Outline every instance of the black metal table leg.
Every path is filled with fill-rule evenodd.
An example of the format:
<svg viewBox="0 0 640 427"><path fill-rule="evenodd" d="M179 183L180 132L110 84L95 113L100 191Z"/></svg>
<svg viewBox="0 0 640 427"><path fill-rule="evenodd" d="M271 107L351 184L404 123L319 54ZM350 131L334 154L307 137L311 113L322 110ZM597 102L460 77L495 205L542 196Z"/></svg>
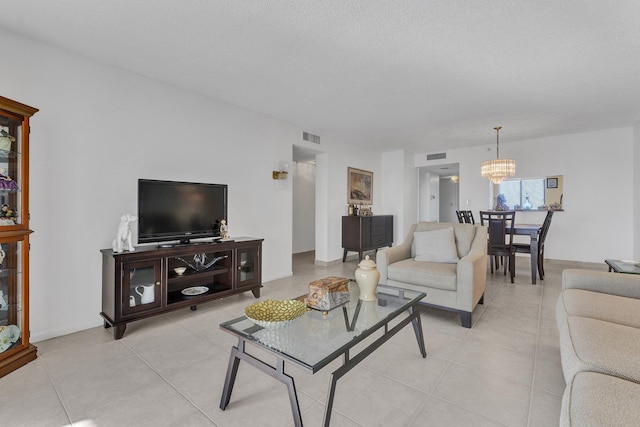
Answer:
<svg viewBox="0 0 640 427"><path fill-rule="evenodd" d="M417 341L419 348L424 359L427 355L424 340L422 326L421 321L420 310L413 307L413 306L408 309L409 313L413 315L417 310L417 316L412 320L412 324Z"/></svg>
<svg viewBox="0 0 640 427"><path fill-rule="evenodd" d="M232 347L231 354L220 404L220 407L223 411L228 406L237 373L240 360L248 363L252 366L269 375L287 386L291 408L294 420L295 427L302 427L302 419L296 392L294 379L290 376L284 373L284 360L277 356L277 367L272 366L252 356L244 351L245 345L245 340L239 339L238 347Z"/></svg>

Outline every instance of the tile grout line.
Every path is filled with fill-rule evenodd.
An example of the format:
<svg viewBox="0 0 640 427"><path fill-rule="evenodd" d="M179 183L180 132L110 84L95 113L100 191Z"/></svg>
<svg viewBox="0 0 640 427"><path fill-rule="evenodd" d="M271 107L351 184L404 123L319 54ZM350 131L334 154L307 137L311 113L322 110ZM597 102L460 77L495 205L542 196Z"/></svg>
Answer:
<svg viewBox="0 0 640 427"><path fill-rule="evenodd" d="M531 382L530 391L529 405L527 417L527 427L531 426L531 419L533 403L534 391L535 380L538 366L538 357L540 338L540 331L542 319L542 308L544 297L545 286L541 278L538 282L541 289L539 300L538 315L538 322L536 330L536 342L534 358L534 362L532 378Z"/></svg>
<svg viewBox="0 0 640 427"><path fill-rule="evenodd" d="M66 405L65 404L61 396L55 381L54 381L52 376L51 375L49 368L45 362L43 361L44 368L46 372L49 379L50 383L53 388L60 403L66 415L69 422L69 426L73 425L73 422L70 415Z"/></svg>
<svg viewBox="0 0 640 427"><path fill-rule="evenodd" d="M125 342L122 344L127 347L134 355L146 365L160 378L183 398L192 406L206 418L212 422L214 426L219 426L219 424L205 413L204 413L202 409L178 389L166 378L152 366L140 355L132 348ZM181 326L183 329L188 330Z"/></svg>

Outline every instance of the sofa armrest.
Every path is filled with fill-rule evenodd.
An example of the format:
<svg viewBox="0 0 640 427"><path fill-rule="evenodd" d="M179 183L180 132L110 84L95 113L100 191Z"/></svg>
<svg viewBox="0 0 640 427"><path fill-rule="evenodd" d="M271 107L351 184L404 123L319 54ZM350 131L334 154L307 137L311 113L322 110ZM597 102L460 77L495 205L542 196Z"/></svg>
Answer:
<svg viewBox="0 0 640 427"><path fill-rule="evenodd" d="M410 258L411 252L411 246L408 244L402 244L397 246L391 247L378 251L376 255L376 260L377 268L380 273L380 278L379 280L380 284L386 284L388 276L388 267L389 265L402 260Z"/></svg>
<svg viewBox="0 0 640 427"><path fill-rule="evenodd" d="M563 282L563 289L581 289L596 292L638 299L640 299L640 275L627 274L621 273L612 273L600 271L573 269L567 269L563 271L562 284Z"/></svg>

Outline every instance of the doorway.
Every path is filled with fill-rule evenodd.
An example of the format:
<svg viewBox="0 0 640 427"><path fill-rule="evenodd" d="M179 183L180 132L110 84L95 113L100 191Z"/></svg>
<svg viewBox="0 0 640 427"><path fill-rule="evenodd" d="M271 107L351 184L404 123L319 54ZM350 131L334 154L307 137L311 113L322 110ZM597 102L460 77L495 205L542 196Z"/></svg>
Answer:
<svg viewBox="0 0 640 427"><path fill-rule="evenodd" d="M424 167L419 168L419 221L454 222L458 222L455 210L459 210L459 185L458 181L459 167L459 163L447 164Z"/></svg>
<svg viewBox="0 0 640 427"><path fill-rule="evenodd" d="M315 251L316 193L316 155L320 152L293 144L293 151L292 158L293 162L292 197L292 254Z"/></svg>

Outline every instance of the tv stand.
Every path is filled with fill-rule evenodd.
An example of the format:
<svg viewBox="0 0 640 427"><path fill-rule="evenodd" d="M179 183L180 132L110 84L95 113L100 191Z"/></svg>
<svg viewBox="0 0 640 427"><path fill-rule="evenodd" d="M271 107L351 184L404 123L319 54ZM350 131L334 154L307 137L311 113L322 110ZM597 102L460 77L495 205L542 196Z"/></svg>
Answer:
<svg viewBox="0 0 640 427"><path fill-rule="evenodd" d="M261 252L263 239L242 237L230 241L196 242L198 243L149 246L138 246L135 251L130 252L114 253L111 249L102 249L102 315L105 328L113 328L114 339L120 339L124 334L127 323L186 307L196 310L198 304L249 291L253 293L254 297L259 298L261 285ZM187 266L184 261L193 259L197 269ZM175 271L176 267L187 267L186 272L179 274ZM218 260L210 264L216 257Z"/></svg>

